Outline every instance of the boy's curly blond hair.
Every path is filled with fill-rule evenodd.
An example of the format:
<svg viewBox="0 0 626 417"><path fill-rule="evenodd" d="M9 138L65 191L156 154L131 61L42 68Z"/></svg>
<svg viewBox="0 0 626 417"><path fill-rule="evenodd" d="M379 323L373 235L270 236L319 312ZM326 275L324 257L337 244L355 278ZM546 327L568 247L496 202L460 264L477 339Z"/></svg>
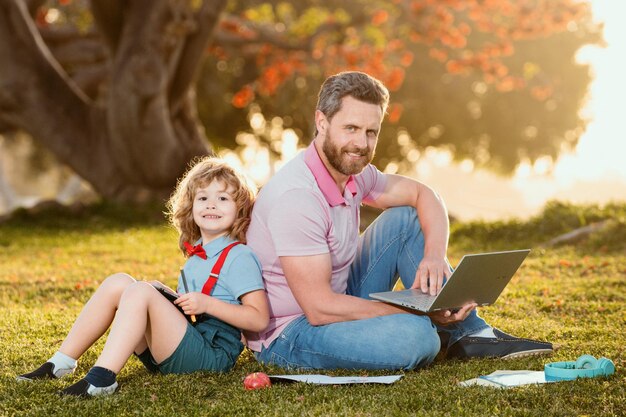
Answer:
<svg viewBox="0 0 626 417"><path fill-rule="evenodd" d="M184 255L185 253L184 242L195 243L201 236L200 229L194 221L192 211L194 198L198 189L206 187L214 180L222 182L229 188L235 189L232 196L236 204L237 212L234 223L228 233L231 238L246 243L245 234L250 222L250 216L257 190L256 186L244 175L220 158L210 157L206 157L191 162L190 167L178 183L173 193L167 203L167 215L169 220L179 233L179 246Z"/></svg>

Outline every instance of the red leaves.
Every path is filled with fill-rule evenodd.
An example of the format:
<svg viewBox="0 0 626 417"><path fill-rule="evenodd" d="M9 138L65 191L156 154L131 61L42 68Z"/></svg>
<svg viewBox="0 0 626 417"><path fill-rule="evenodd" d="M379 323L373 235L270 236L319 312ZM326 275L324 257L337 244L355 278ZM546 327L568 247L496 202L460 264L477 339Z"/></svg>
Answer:
<svg viewBox="0 0 626 417"><path fill-rule="evenodd" d="M292 55L277 59L263 71L259 80L258 92L263 95L271 95L275 93L278 88L295 74L305 68L305 65L301 58L295 55Z"/></svg>
<svg viewBox="0 0 626 417"><path fill-rule="evenodd" d="M36 12L35 21L38 27L46 27L48 26L48 22L46 19L49 9L44 7L40 7Z"/></svg>
<svg viewBox="0 0 626 417"><path fill-rule="evenodd" d="M403 112L404 108L402 104L398 103L392 103L389 105L388 112L388 116L387 120L392 123L397 123L399 120Z"/></svg>
<svg viewBox="0 0 626 417"><path fill-rule="evenodd" d="M408 67L412 64L414 57L414 56L412 52L406 51L408 52L403 53L400 59L401 66Z"/></svg>
<svg viewBox="0 0 626 417"><path fill-rule="evenodd" d="M389 74L384 81L387 88L391 91L395 91L399 89L404 81L405 73L404 69L398 68L394 68Z"/></svg>
<svg viewBox="0 0 626 417"><path fill-rule="evenodd" d="M429 51L429 57L439 62L445 62L448 58L448 53L445 51L441 49L437 48L430 48ZM448 71L452 73L457 72L455 71L451 71L449 68ZM451 61L450 60L449 65Z"/></svg>
<svg viewBox="0 0 626 417"><path fill-rule="evenodd" d="M77 291L79 291L92 285L93 284L92 280L88 279L82 279L84 280L75 283L74 288Z"/></svg>
<svg viewBox="0 0 626 417"><path fill-rule="evenodd" d="M540 101L544 101L551 97L553 93L553 88L550 86L538 86L531 88L531 94L536 100Z"/></svg>
<svg viewBox="0 0 626 417"><path fill-rule="evenodd" d="M246 85L239 90L233 97L231 102L234 107L239 108L244 108L253 100L254 96L254 91L250 85Z"/></svg>
<svg viewBox="0 0 626 417"><path fill-rule="evenodd" d="M466 66L462 61L456 60L449 60L446 64L446 71L451 74L458 74L464 72L467 67Z"/></svg>
<svg viewBox="0 0 626 417"><path fill-rule="evenodd" d="M564 259L560 259L559 262L559 266L564 267L571 267L573 263L568 260Z"/></svg>
<svg viewBox="0 0 626 417"><path fill-rule="evenodd" d="M255 32L249 28L245 26L238 21L229 19L222 19L220 22L220 29L233 35L235 35L241 38L246 39L252 40L257 36Z"/></svg>
<svg viewBox="0 0 626 417"><path fill-rule="evenodd" d="M577 20L584 22L589 16L587 5L571 0L537 1L531 8L528 3L511 0L395 0L390 2L382 2L371 12L362 16L347 13L341 9L334 10L326 6L314 6L281 14L269 8L254 19L244 12L235 17L225 17L220 23L220 30L253 42L245 45L247 54L256 53L260 77L233 95L233 106L244 107L254 100L255 95L268 96L276 93L279 88L297 75L318 74L322 76L345 70L358 70L367 72L385 82L390 90L399 90L404 80L405 72L414 62L414 52L407 43L425 44L430 58L443 64L445 72L456 75L477 73L497 91L506 92L527 88L532 97L543 102L553 96L553 88L547 78L538 86L538 78L528 78L525 74L513 73L504 59L514 54L514 41L518 39L533 39L576 27ZM274 28L281 26L281 30L274 33Z"/></svg>
<svg viewBox="0 0 626 417"><path fill-rule="evenodd" d="M280 54L270 55L271 50L265 49L263 54L260 54L257 60L258 64L264 67L259 78L253 83L248 84L242 87L238 92L234 94L230 104L237 108L243 108L250 104L258 94L268 96L275 94L279 87L297 73L304 70L305 64L299 56L295 55L282 55Z"/></svg>
<svg viewBox="0 0 626 417"><path fill-rule="evenodd" d="M378 11L373 14L371 21L374 26L379 26L388 21L389 15L387 11L383 10Z"/></svg>

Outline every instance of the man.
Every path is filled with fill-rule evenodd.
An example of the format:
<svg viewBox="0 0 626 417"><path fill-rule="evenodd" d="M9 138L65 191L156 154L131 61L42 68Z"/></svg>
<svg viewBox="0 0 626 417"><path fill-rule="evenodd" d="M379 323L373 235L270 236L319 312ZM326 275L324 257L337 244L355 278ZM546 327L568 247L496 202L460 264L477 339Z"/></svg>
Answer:
<svg viewBox="0 0 626 417"><path fill-rule="evenodd" d="M390 290L399 276L405 286L436 294L451 271L446 259L449 227L446 209L440 198L428 186L403 176L383 174L370 164L390 95L381 82L361 72L344 72L328 78L321 87L315 118L316 133L311 145L281 169L262 189L255 204L247 237L249 246L256 252L261 262L271 310L270 325L263 333L247 335L249 346L261 362L292 368L327 369L412 369L422 367L433 361L441 346L438 330L448 332L447 356L460 358L489 356L510 357L552 352L551 344L515 338L490 327L475 312L476 304L468 304L456 312L444 311L425 315L368 299L369 293ZM359 207L361 203L387 210L359 237Z"/></svg>

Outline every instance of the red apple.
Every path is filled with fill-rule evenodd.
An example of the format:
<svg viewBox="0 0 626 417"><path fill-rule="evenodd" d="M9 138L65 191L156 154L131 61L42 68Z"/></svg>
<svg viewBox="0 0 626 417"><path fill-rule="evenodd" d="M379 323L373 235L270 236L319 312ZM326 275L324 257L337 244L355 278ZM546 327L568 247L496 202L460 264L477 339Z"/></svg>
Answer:
<svg viewBox="0 0 626 417"><path fill-rule="evenodd" d="M245 377L244 382L244 386L246 390L252 390L256 389L267 388L271 386L271 382L269 376L262 372L257 372L249 374Z"/></svg>

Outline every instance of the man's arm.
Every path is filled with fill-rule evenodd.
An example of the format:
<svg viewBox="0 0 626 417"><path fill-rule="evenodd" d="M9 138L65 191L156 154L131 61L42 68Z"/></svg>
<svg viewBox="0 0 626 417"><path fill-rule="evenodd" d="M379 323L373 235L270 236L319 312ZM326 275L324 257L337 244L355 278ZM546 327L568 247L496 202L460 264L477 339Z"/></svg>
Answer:
<svg viewBox="0 0 626 417"><path fill-rule="evenodd" d="M343 294L335 293L330 286L331 272L331 263L329 254L308 256L288 256L280 257L281 264L290 288L310 324L316 326L339 322L370 318L401 313L422 314L414 310L406 310L393 305ZM469 304L454 313L448 310L444 310L428 314L432 321L441 325L446 325L464 320L476 306L476 304Z"/></svg>
<svg viewBox="0 0 626 417"><path fill-rule="evenodd" d="M300 190L284 194L277 202L268 221L268 226L272 233L274 244L281 247L283 253L279 258L287 282L296 300L312 325L320 325L408 312L397 306L334 292L331 287L332 267L330 255L326 253L320 254L327 249L325 230L318 226L326 221L323 211L315 209L320 207L320 201L308 192ZM452 314L448 311L428 315L438 324L447 324L464 319L470 310L462 309L458 313ZM293 250L299 241L307 241L307 251L315 246L317 252L308 252L312 255L301 255L299 250ZM418 314L415 310L409 313Z"/></svg>
<svg viewBox="0 0 626 417"><path fill-rule="evenodd" d="M314 325L322 325L337 322L355 320L400 313L406 313L406 311L391 305L348 295L335 293L330 286L331 274L331 259L329 254L308 256L283 256L279 258L289 286L293 294L310 324Z"/></svg>
<svg viewBox="0 0 626 417"><path fill-rule="evenodd" d="M430 293L434 295L440 291L445 277L450 276L450 270L446 260L446 254L448 245L449 225L447 210L441 198L429 187L413 179L398 175L386 174L387 180L385 190L375 201L367 203L372 206L383 209L400 206L412 206L416 208L421 227L424 233L425 241L424 257L418 268L415 280L411 288L420 288L424 292L428 292L430 283Z"/></svg>

